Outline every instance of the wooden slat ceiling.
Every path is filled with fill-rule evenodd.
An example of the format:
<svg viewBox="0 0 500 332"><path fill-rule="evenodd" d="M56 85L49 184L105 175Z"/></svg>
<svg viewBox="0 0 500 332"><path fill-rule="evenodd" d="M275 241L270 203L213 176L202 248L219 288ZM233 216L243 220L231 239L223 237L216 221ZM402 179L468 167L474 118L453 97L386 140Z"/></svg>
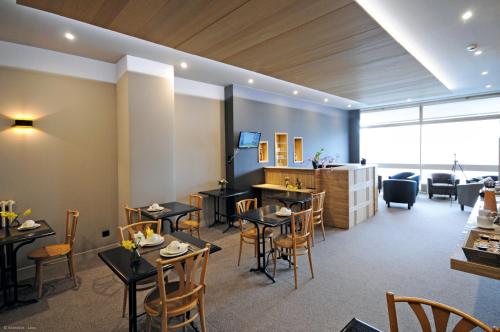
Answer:
<svg viewBox="0 0 500 332"><path fill-rule="evenodd" d="M368 104L399 102L409 98L429 97L446 94L448 90L352 0L94 0L18 0L17 3L71 18L201 56Z"/></svg>

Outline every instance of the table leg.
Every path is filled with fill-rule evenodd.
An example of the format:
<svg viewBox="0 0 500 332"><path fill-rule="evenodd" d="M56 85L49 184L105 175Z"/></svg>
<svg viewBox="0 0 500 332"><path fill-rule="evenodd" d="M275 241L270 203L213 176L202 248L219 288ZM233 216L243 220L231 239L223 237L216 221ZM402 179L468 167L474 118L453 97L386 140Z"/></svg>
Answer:
<svg viewBox="0 0 500 332"><path fill-rule="evenodd" d="M2 291L3 295L3 303L0 309L3 309L7 304L7 285L6 266L4 245L3 245L1 246L0 247L0 279L1 277L0 284L0 290Z"/></svg>
<svg viewBox="0 0 500 332"><path fill-rule="evenodd" d="M257 269L252 268L250 271L252 272L256 272L261 271L260 256L261 258L260 247L260 232L257 224L255 222L254 224L257 229L257 233L256 231L257 237L257 264Z"/></svg>
<svg viewBox="0 0 500 332"><path fill-rule="evenodd" d="M213 212L214 222L208 227L212 227L216 226L217 222L217 199L219 199L215 196L213 196Z"/></svg>
<svg viewBox="0 0 500 332"><path fill-rule="evenodd" d="M129 285L128 284L129 298L129 331L133 332L137 332L137 310L136 287L136 283L134 282Z"/></svg>

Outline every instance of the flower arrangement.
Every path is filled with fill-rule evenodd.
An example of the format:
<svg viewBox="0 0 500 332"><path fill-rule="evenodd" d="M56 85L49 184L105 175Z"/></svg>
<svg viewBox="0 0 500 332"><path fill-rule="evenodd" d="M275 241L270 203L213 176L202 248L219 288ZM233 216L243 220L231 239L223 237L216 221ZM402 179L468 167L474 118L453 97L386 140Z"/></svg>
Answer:
<svg viewBox="0 0 500 332"><path fill-rule="evenodd" d="M143 241L145 237L143 233L140 231L139 231L132 236L132 240L123 240L122 243L122 247L128 250L133 251L137 250L137 249L142 240ZM146 233L148 233L148 231L146 228Z"/></svg>
<svg viewBox="0 0 500 332"><path fill-rule="evenodd" d="M3 217L7 218L11 224L18 223L19 223L19 219L18 221L19 216L16 212L10 211L2 211L1 213L0 211L0 216ZM32 211L31 208L29 208L22 213L22 216L25 217L31 215Z"/></svg>
<svg viewBox="0 0 500 332"><path fill-rule="evenodd" d="M320 150L316 152L312 158L309 158L309 159L312 163L314 169L318 168L318 164L319 164L321 160L321 156L325 150L326 149L322 148Z"/></svg>
<svg viewBox="0 0 500 332"><path fill-rule="evenodd" d="M225 179L223 178L219 180L218 179L218 183L222 191L223 190L224 190L226 186L229 182Z"/></svg>

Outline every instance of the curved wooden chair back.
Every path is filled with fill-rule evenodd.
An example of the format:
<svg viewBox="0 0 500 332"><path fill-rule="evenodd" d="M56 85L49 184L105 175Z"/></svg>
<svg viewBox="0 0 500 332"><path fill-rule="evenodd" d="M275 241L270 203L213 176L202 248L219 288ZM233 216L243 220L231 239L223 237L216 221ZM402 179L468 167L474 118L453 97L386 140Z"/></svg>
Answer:
<svg viewBox="0 0 500 332"><path fill-rule="evenodd" d="M134 234L140 231L146 236L145 232L148 227L154 230L154 232L160 235L161 227L161 219L156 221L143 221L131 224L124 226L118 226L119 242L120 243L126 239L132 239Z"/></svg>
<svg viewBox="0 0 500 332"><path fill-rule="evenodd" d="M310 194L312 195L311 204L313 216L314 221L318 221L322 220L323 216L323 209L326 192L327 191L322 191L324 192Z"/></svg>
<svg viewBox="0 0 500 332"><path fill-rule="evenodd" d="M312 223L312 208L309 209L292 213L291 224L291 229L292 241L296 242L303 239L307 240L311 233Z"/></svg>
<svg viewBox="0 0 500 332"><path fill-rule="evenodd" d="M461 318L452 330L452 332L466 332L471 331L476 328L479 328L488 332L500 332L500 328L490 327L472 316L471 316L453 307L433 301L425 299L412 297L399 297L388 291L386 294L388 308L390 327L390 332L398 332L398 327L395 303L400 302L407 302L415 314L421 326L422 332L432 332L431 324L423 307L423 305L430 306L434 320L435 332L446 332L449 319L451 314L461 317Z"/></svg>
<svg viewBox="0 0 500 332"><path fill-rule="evenodd" d="M65 244L69 244L70 248L72 248L74 243L76 232L79 215L79 211L75 210L67 210L66 213L66 225Z"/></svg>
<svg viewBox="0 0 500 332"><path fill-rule="evenodd" d="M126 216L127 224L128 225L138 222L142 221L141 210L140 208L132 208L127 205L124 207Z"/></svg>
<svg viewBox="0 0 500 332"><path fill-rule="evenodd" d="M194 206L201 209L203 208L203 196L202 196L198 194L190 194L189 197L189 205ZM191 220L195 220L201 223L201 210L197 211L188 213L188 219Z"/></svg>
<svg viewBox="0 0 500 332"><path fill-rule="evenodd" d="M179 316L188 313L194 309L202 299L205 288L205 278L210 250L210 244L206 244L205 248L199 250L186 255L171 259L163 260L158 258L156 261L158 277L158 285L162 308L161 309L161 315L167 318L169 304L174 304L169 307L176 313L172 316ZM179 288L174 297L169 297L166 290L165 283L165 267L172 264L173 268L169 275L169 280L172 276L172 272L176 273L178 277ZM198 317L198 312L184 321L172 326L168 326L169 329L179 328L188 324Z"/></svg>
<svg viewBox="0 0 500 332"><path fill-rule="evenodd" d="M241 214L253 209L257 208L257 198L253 198L249 199L244 199L237 202L236 203L236 208L237 214ZM245 229L243 220L239 219L239 224L240 232L243 232Z"/></svg>

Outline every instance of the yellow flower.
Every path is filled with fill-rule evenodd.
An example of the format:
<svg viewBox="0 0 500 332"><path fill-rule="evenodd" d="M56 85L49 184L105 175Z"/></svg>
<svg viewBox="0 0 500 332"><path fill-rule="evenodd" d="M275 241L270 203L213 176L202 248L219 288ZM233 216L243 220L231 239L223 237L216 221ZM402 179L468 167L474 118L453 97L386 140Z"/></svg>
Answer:
<svg viewBox="0 0 500 332"><path fill-rule="evenodd" d="M152 237L154 233L154 231L149 227L147 227L145 233L146 231L146 238L148 238L148 239Z"/></svg>
<svg viewBox="0 0 500 332"><path fill-rule="evenodd" d="M9 212L5 211L7 212L0 212L0 215L3 217L5 217L11 220L13 220L18 216L17 213L13 212Z"/></svg>
<svg viewBox="0 0 500 332"><path fill-rule="evenodd" d="M26 216L31 215L32 211L30 207L29 209L25 210L23 214L23 216Z"/></svg>
<svg viewBox="0 0 500 332"><path fill-rule="evenodd" d="M122 242L122 247L123 247L128 250L131 250L135 248L135 244L130 240L125 240L123 241Z"/></svg>

